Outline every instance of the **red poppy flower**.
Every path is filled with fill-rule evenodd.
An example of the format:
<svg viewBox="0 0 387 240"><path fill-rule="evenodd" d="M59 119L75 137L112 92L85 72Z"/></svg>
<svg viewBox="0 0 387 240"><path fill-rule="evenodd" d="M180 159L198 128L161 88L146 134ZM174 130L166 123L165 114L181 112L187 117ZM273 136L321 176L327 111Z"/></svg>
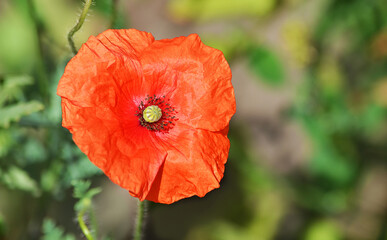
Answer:
<svg viewBox="0 0 387 240"><path fill-rule="evenodd" d="M78 53L68 64L58 86L58 95L62 97L63 124L73 135L73 140L95 165L102 169L113 182L128 190L130 194L142 200L146 199L157 202L170 203L194 195L203 196L212 189L217 188L222 177L229 150L229 142L227 135L230 119L235 112L235 101L234 92L231 82L231 71L221 51L205 46L196 34L172 39L155 40L151 34L133 29L127 30L107 30L96 37L92 36L81 48Z"/></svg>

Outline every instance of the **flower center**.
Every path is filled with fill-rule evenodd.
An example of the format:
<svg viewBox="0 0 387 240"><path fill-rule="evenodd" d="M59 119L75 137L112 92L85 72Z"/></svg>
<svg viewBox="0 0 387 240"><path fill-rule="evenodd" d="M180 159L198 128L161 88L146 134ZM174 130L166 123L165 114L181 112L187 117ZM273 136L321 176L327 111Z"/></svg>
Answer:
<svg viewBox="0 0 387 240"><path fill-rule="evenodd" d="M165 96L159 96L155 95L151 96L147 95L147 97L142 101L140 103L137 110L135 115L138 117L140 125L151 131L168 132L175 125L175 121L178 120L175 115L177 112L171 105L168 98L167 100Z"/></svg>
<svg viewBox="0 0 387 240"><path fill-rule="evenodd" d="M146 122L151 123L156 122L162 117L162 113L161 109L157 106L156 105L152 105L145 108L145 110L143 112L143 117Z"/></svg>

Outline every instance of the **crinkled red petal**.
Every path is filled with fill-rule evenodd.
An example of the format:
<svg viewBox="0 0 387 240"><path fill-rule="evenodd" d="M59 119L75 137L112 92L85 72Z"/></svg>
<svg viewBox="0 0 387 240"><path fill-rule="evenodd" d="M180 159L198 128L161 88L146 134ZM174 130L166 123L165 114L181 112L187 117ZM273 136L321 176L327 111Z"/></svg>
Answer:
<svg viewBox="0 0 387 240"><path fill-rule="evenodd" d="M209 191L218 187L223 174L229 148L229 142L227 138L228 124L231 117L235 112L235 99L231 81L231 71L221 52L202 44L197 35L157 41L148 33L132 29L128 30L109 30L95 37L90 37L67 66L58 86L58 93L62 98L63 126L69 129L73 136L74 141L93 163L103 170L112 181L129 190L130 194L136 197L163 203L171 203L180 199L194 195L203 196ZM167 131L150 131L140 125L136 112L140 103L148 95L164 96L176 110L176 124Z"/></svg>
<svg viewBox="0 0 387 240"><path fill-rule="evenodd" d="M228 64L221 51L214 49L203 44L197 34L192 34L187 37L182 37L156 41L146 48L142 54L140 60L144 70L144 77L150 79L161 72L164 74L169 74L176 77L169 80L176 88L171 96L171 100L178 106L178 110L185 111L181 115L179 119L183 122L195 128L199 128L214 131L219 131L223 129L228 125L230 120L236 109L234 91L231 82L232 75Z"/></svg>

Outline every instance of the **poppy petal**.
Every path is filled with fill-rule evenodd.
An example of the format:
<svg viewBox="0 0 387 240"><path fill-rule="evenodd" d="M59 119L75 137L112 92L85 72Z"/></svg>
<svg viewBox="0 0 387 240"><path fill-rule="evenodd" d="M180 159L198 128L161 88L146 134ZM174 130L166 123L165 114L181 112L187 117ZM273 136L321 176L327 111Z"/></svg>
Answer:
<svg viewBox="0 0 387 240"><path fill-rule="evenodd" d="M227 137L228 127L218 132L213 132L205 130L193 128L183 124L177 123L174 129L167 135L159 135L159 141L163 142L165 150L167 154L165 161L158 174L146 199L156 202L169 203L195 195L202 197L207 193L212 190L219 187L219 183L223 176L224 170L224 166L226 162L230 145Z"/></svg>
<svg viewBox="0 0 387 240"><path fill-rule="evenodd" d="M58 95L62 96L63 126L69 129L73 134L74 141L96 166L102 169L112 181L131 191L131 194L143 199L147 194L160 166L164 160L166 153L162 153L156 149L147 147L150 141L149 132L139 127L138 120L134 115L139 93L141 86L142 73L139 63L136 59L139 52L154 40L152 36L143 32L126 30L117 32L107 31L96 38L92 37L82 47L79 52L68 64L58 87ZM126 46L128 40L122 37L124 33L130 33L131 49ZM122 56L118 53L121 47L126 48L126 55ZM116 37L114 46L108 41ZM116 42L122 38L121 44ZM137 136L129 135L136 132Z"/></svg>
<svg viewBox="0 0 387 240"><path fill-rule="evenodd" d="M153 142L152 133L136 125L131 127L122 123L111 109L102 107L87 108L75 106L68 99L62 99L63 119L63 126L69 129L73 136L73 140L95 165L101 169L113 182L129 190L131 194L143 200L147 195L160 167L164 162L166 154Z"/></svg>
<svg viewBox="0 0 387 240"><path fill-rule="evenodd" d="M178 79L171 78L168 84L177 86L171 98L180 112L185 112L178 117L183 122L195 128L199 128L214 131L220 131L226 127L235 111L235 99L233 87L231 83L232 72L221 51L215 49L204 45L196 34L192 34L187 37L181 37L172 39L160 40L154 42L147 48L143 52L140 58L141 65L143 66L143 71L145 79L152 79L154 75L167 72L173 76L178 76Z"/></svg>
<svg viewBox="0 0 387 240"><path fill-rule="evenodd" d="M108 30L98 35L97 37L91 36L85 44L83 44L77 55L73 57L67 65L58 86L57 93L60 96L70 98L74 104L86 107L105 103L102 98L99 102L90 102L93 96L100 97L101 93L106 93L107 86L115 85L121 89L123 85L132 84L141 85L141 81L134 81L134 79L142 79L141 68L138 58L139 54L155 40L151 34L133 29L127 30ZM125 88L129 91L141 90L138 87L132 86ZM123 77L112 79L117 73L127 75ZM126 66L118 67L110 67L118 62Z"/></svg>

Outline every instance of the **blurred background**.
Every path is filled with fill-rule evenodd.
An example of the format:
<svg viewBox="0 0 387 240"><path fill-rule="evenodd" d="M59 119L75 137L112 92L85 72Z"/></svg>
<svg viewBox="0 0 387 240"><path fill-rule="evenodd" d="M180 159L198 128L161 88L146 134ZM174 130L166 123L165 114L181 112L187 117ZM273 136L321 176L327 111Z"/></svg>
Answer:
<svg viewBox="0 0 387 240"><path fill-rule="evenodd" d="M223 51L232 68L237 104L237 114L232 118L229 136L231 143L230 155L221 187L209 193L203 198L194 197L169 205L150 203L146 233L147 240L300 240L387 240L387 2L383 0L94 0L85 24L74 36L77 49L92 35L96 35L109 28L133 28L150 32L158 39L198 33L204 43ZM68 131L61 127L60 99L56 94L56 86L71 55L66 36L80 14L83 4L81 0L0 0L0 240L29 239L62 240L84 239L76 220L83 199L92 199L96 216L89 216L86 221L97 226L100 239L130 239L137 201L124 190L109 181L74 144ZM95 192L87 192L90 186Z"/></svg>

